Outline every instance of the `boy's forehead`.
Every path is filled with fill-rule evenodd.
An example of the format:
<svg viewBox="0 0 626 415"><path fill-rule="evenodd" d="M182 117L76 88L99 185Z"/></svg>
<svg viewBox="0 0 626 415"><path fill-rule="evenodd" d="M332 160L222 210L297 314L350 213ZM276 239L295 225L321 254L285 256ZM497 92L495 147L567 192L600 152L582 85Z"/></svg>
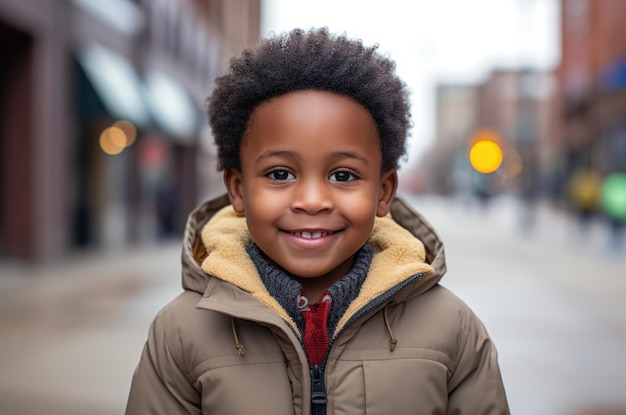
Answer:
<svg viewBox="0 0 626 415"><path fill-rule="evenodd" d="M364 122L378 129L371 113L362 105L350 97L326 91L308 90L290 92L274 97L256 106L250 115L247 125L248 129L254 130L260 126L267 128L284 128L305 126L309 128L318 124L320 128L331 125L337 127L350 125L352 123L360 124Z"/></svg>
<svg viewBox="0 0 626 415"><path fill-rule="evenodd" d="M260 137L264 145L271 143L283 145L300 140L309 143L323 142L330 136L338 144L354 148L369 148L373 146L380 151L380 144L377 127L370 112L354 100L349 97L331 92L304 90L278 96L256 107L251 116L242 143L242 149L253 142L257 145L261 144L255 140Z"/></svg>
<svg viewBox="0 0 626 415"><path fill-rule="evenodd" d="M255 107L250 115L248 122L248 127L252 127L261 112L265 116L270 116L275 119L290 120L307 120L311 117L317 117L321 119L333 120L349 120L348 112L360 112L363 118L371 122L377 127L372 114L367 108L350 96L327 91L315 90L298 90L275 96L262 102Z"/></svg>

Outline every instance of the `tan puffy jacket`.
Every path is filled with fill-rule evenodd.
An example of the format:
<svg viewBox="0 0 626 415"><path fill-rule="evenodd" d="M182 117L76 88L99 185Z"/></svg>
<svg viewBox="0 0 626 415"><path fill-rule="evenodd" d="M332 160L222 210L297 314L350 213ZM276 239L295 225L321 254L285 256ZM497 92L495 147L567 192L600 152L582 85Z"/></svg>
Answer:
<svg viewBox="0 0 626 415"><path fill-rule="evenodd" d="M326 397L326 414L361 414L509 414L494 346L481 322L464 303L438 283L445 271L443 246L429 225L401 199L395 199L389 216L377 219L370 241L374 254L369 273L359 295L338 324L324 370L322 392ZM126 415L168 414L260 414L274 415L311 413L311 374L295 324L264 287L245 249L249 239L244 219L235 214L224 196L199 206L189 217L182 255L184 292L159 312L150 328L147 342L133 378Z"/></svg>

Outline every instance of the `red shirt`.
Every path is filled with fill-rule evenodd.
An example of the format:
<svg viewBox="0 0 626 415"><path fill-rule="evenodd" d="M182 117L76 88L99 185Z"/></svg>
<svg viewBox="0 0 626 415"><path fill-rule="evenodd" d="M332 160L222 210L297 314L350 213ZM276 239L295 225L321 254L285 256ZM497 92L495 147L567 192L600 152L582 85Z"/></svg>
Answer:
<svg viewBox="0 0 626 415"><path fill-rule="evenodd" d="M300 311L305 323L304 342L305 351L310 365L322 364L329 345L329 339L327 325L331 301L332 300L327 290L322 295L319 303L311 305L308 304L308 299L301 293L299 300Z"/></svg>

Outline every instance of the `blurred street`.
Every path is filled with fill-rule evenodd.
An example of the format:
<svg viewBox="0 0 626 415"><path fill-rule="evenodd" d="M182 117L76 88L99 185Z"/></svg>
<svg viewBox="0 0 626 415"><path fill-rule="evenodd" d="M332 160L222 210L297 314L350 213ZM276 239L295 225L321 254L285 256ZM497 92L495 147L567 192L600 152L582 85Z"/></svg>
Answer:
<svg viewBox="0 0 626 415"><path fill-rule="evenodd" d="M616 251L609 248L607 229L600 223L593 224L583 237L571 219L544 206L539 206L525 223L519 220L523 211L517 203L506 199L496 200L488 207L431 198L410 199L429 219L445 243L449 272L442 282L467 302L484 322L496 343L512 413L524 415L610 415L626 413L626 250ZM174 242L116 251L83 253L64 261L35 269L14 263L0 263L0 368L0 415L70 415L77 414L110 415L123 413L132 374L139 357L149 325L157 310L180 291L180 243Z"/></svg>

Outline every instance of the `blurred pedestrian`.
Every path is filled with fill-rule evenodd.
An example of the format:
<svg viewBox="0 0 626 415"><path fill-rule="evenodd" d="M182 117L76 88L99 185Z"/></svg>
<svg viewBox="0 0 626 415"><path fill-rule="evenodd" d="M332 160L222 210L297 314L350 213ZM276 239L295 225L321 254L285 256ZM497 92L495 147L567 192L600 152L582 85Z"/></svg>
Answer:
<svg viewBox="0 0 626 415"><path fill-rule="evenodd" d="M156 189L155 202L156 211L158 222L158 234L160 239L167 239L173 237L177 231L177 224L180 197L180 193L176 184L173 178L167 176L159 185Z"/></svg>
<svg viewBox="0 0 626 415"><path fill-rule="evenodd" d="M438 284L446 269L443 245L428 223L407 204L396 197L398 162L405 153L410 117L406 85L396 76L394 62L358 41L315 29L297 30L266 39L230 62L230 71L216 80L208 111L228 194L200 205L190 216L184 238L183 267L183 293L162 309L153 323L130 390L126 414L367 414L435 413L509 414L494 345L482 323L460 299Z"/></svg>
<svg viewBox="0 0 626 415"><path fill-rule="evenodd" d="M582 168L577 170L571 175L567 184L566 195L569 204L574 211L578 219L579 227L583 236L588 236L589 228L594 214L598 211L600 203L600 191L602 179L599 173L591 169L586 168Z"/></svg>

